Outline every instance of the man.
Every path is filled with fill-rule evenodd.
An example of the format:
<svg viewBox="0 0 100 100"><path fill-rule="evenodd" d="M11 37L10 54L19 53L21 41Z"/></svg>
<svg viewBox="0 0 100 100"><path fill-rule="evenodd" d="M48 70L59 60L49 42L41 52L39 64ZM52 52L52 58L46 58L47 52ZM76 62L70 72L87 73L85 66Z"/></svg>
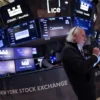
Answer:
<svg viewBox="0 0 100 100"><path fill-rule="evenodd" d="M85 58L83 53L80 52L83 51L83 48L82 48L86 40L86 38L85 31L79 27L75 27L73 28L72 28L68 34L67 39L66 37L67 42L66 46L64 48L62 53L62 57L63 65L67 75L69 78L69 80L78 98L78 100L96 100L96 96L94 80L94 75L93 68L94 70L93 66L96 61L97 63L99 53L99 49L97 48L93 48L93 52L90 58L86 59Z"/></svg>
<svg viewBox="0 0 100 100"><path fill-rule="evenodd" d="M42 68L51 68L55 66L51 63L51 62L49 54L45 54L44 59L42 61Z"/></svg>

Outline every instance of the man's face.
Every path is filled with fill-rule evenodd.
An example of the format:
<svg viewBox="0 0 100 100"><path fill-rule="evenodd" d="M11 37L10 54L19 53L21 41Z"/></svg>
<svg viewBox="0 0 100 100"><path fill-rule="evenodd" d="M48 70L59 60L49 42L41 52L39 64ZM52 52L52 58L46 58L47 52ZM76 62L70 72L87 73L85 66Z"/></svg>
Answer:
<svg viewBox="0 0 100 100"><path fill-rule="evenodd" d="M86 40L86 35L84 30L80 29L80 33L79 34L75 34L74 37L74 41L78 44L83 44L83 46Z"/></svg>

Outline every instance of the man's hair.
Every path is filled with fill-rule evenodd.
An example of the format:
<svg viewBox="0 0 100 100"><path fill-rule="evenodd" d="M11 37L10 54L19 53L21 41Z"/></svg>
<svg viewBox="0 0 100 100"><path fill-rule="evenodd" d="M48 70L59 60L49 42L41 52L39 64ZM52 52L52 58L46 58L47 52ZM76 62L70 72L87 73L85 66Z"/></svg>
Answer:
<svg viewBox="0 0 100 100"><path fill-rule="evenodd" d="M79 27L73 27L68 33L67 38L66 36L66 41L70 42L74 42L73 39L73 35L75 34L79 34L80 33L80 29L82 28Z"/></svg>

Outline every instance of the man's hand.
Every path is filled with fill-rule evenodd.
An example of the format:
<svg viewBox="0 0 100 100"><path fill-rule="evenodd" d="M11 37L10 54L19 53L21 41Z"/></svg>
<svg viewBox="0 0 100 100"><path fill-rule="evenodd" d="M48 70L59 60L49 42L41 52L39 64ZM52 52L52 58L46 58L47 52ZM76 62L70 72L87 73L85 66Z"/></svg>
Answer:
<svg viewBox="0 0 100 100"><path fill-rule="evenodd" d="M93 53L92 54L96 55L98 57L100 52L99 48L95 47L94 49L93 47Z"/></svg>

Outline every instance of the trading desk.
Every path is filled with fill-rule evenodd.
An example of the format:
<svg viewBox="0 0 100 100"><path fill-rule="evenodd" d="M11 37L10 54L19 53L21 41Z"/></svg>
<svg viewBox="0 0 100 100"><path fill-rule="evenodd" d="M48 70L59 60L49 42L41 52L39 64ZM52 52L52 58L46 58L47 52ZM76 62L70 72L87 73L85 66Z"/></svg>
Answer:
<svg viewBox="0 0 100 100"><path fill-rule="evenodd" d="M70 84L63 68L64 67L55 67L57 68L47 69L41 69L40 71L36 71L23 74L17 75L15 75L11 77L7 77L0 79L2 80L2 84L3 84L1 89L0 92L0 100L9 100L7 99L12 100L12 99L17 100L77 100L77 98Z"/></svg>

